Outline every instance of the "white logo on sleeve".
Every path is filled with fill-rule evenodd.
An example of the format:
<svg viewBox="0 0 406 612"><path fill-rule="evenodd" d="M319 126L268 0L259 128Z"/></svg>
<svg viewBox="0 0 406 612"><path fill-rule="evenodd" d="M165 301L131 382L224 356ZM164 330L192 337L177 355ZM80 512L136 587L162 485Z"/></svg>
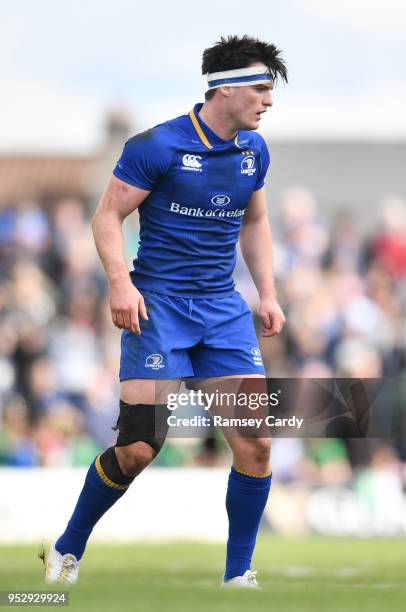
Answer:
<svg viewBox="0 0 406 612"><path fill-rule="evenodd" d="M160 354L151 354L146 358L145 365L146 368L150 368L156 370L157 370L162 368L166 366L162 363L164 357Z"/></svg>
<svg viewBox="0 0 406 612"><path fill-rule="evenodd" d="M186 170L190 170L200 172L202 172L202 165L199 160L203 159L202 158L201 156L197 155L189 154L185 154L182 159L182 163L183 163L182 169Z"/></svg>
<svg viewBox="0 0 406 612"><path fill-rule="evenodd" d="M251 155L245 156L241 162L241 174L244 174L249 176L253 175L256 171L255 164L255 158L253 155Z"/></svg>

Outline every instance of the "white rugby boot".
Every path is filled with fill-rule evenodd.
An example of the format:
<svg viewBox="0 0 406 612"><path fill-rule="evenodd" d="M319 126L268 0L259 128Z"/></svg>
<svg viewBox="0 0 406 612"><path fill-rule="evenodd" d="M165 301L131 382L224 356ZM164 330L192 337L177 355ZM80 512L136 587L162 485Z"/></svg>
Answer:
<svg viewBox="0 0 406 612"><path fill-rule="evenodd" d="M80 561L78 561L74 555L69 553L62 555L56 550L54 544L51 544L47 549L43 543L41 543L38 553L38 557L43 561L45 568L45 583L60 583L68 585L72 585L76 583L78 578Z"/></svg>
<svg viewBox="0 0 406 612"><path fill-rule="evenodd" d="M221 587L237 588L250 588L254 589L261 590L258 584L256 579L257 571L253 571L249 569L241 576L237 576L231 579L226 581L222 580Z"/></svg>

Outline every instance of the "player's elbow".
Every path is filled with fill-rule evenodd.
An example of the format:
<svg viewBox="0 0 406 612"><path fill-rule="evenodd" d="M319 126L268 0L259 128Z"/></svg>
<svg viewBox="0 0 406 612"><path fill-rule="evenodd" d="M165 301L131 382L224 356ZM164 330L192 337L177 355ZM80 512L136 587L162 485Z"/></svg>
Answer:
<svg viewBox="0 0 406 612"><path fill-rule="evenodd" d="M110 228L119 224L122 223L122 219L120 219L118 213L113 209L106 207L103 201L101 201L93 216L91 220L91 226L94 238L99 230L103 230L103 228Z"/></svg>
<svg viewBox="0 0 406 612"><path fill-rule="evenodd" d="M91 227L94 238L95 237L99 225L100 219L100 215L99 210L96 210L91 219Z"/></svg>

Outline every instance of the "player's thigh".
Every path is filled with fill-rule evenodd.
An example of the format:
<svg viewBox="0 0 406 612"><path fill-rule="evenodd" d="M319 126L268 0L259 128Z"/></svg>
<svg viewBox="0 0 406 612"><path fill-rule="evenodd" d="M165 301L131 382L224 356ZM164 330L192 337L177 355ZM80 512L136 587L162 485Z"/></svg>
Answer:
<svg viewBox="0 0 406 612"><path fill-rule="evenodd" d="M219 415L225 419L232 419L237 417L243 419L258 419L261 424L257 426L258 420L252 425L239 427L228 425L221 426L221 430L235 456L252 455L266 455L271 446L269 431L265 423L265 419L268 414L268 405L265 400L265 396L268 396L267 381L263 374L242 374L229 376L213 377L192 381L190 386L197 390L201 390L205 397L215 398L211 403L210 411L212 415ZM264 401L258 402L260 396Z"/></svg>
<svg viewBox="0 0 406 612"><path fill-rule="evenodd" d="M230 381L231 385L237 386L239 378L241 380L247 378L258 378L263 379L266 377L262 374L251 373L247 374L242 373L240 374L235 374L224 376L214 376L205 378L197 379L192 383L198 388L202 389L206 386L211 386L216 384ZM231 382L237 380L236 382Z"/></svg>
<svg viewBox="0 0 406 612"><path fill-rule="evenodd" d="M132 405L141 404L158 404L162 405L167 403L167 397L169 393L178 393L181 381L178 379L128 379L120 382L120 398L125 402Z"/></svg>
<svg viewBox="0 0 406 612"><path fill-rule="evenodd" d="M233 393L237 395L239 393L248 393L252 391L267 393L267 385L265 375L253 373L247 374L242 373L223 376L215 376L188 381L188 387L192 388L195 390L200 390L204 393L214 393L217 391L220 393Z"/></svg>

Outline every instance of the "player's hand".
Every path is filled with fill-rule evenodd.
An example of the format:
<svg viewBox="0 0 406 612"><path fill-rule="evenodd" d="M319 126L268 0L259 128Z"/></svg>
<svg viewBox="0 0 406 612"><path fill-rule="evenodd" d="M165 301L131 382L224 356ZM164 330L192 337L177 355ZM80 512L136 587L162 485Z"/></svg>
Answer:
<svg viewBox="0 0 406 612"><path fill-rule="evenodd" d="M141 332L139 321L139 315L145 320L149 320L143 296L128 279L123 282L113 283L110 286L110 306L113 324L120 329L125 329L134 333L139 336Z"/></svg>
<svg viewBox="0 0 406 612"><path fill-rule="evenodd" d="M261 299L257 312L258 316L261 318L262 324L262 330L261 337L270 337L280 333L286 321L284 314L276 298L274 297Z"/></svg>

